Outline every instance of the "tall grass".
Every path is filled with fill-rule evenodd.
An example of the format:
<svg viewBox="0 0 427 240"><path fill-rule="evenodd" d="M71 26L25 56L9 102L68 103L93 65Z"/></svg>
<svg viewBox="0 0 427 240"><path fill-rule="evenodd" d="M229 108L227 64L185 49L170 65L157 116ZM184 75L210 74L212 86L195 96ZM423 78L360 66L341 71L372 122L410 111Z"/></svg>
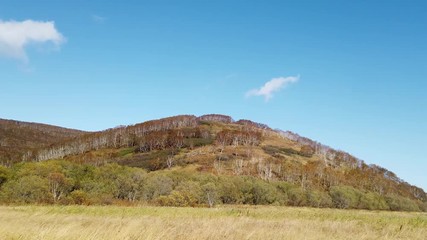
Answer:
<svg viewBox="0 0 427 240"><path fill-rule="evenodd" d="M133 239L303 239L427 239L427 214L421 213L360 211L362 210L315 209L309 208L238 206L211 208L178 208L156 207L82 206L0 206L0 239Z"/></svg>

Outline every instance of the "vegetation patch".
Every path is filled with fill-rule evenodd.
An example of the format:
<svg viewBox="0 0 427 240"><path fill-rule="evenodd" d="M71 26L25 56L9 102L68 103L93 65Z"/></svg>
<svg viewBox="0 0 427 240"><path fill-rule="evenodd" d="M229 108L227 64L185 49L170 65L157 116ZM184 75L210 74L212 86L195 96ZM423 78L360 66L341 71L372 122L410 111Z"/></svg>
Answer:
<svg viewBox="0 0 427 240"><path fill-rule="evenodd" d="M54 206L31 206L0 206L0 236L5 239L128 239L176 239L180 240L197 239L346 239L350 237L354 239L401 239L424 240L427 233L427 215L418 213L396 212L375 212L359 210L349 210L263 206L244 206L234 205L211 208L201 208L183 207L179 208L146 206L142 205L126 207L116 206Z"/></svg>

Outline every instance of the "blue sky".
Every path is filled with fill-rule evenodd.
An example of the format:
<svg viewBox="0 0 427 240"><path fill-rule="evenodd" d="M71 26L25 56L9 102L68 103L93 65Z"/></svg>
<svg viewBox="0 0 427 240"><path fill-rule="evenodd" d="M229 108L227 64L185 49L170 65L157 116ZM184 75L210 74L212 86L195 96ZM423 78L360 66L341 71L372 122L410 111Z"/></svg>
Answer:
<svg viewBox="0 0 427 240"><path fill-rule="evenodd" d="M419 1L225 1L82 1L40 1L0 0L0 65L0 118L39 122L87 130L99 130L123 124L131 124L157 118L180 114L220 113L265 123L272 127L292 131L350 153L364 160L387 168L405 180L427 190L427 161L425 151L427 144L427 1ZM22 31L14 37L4 31L5 26L19 27ZM28 29L40 29L45 35L29 36ZM276 86L264 85L275 78Z"/></svg>

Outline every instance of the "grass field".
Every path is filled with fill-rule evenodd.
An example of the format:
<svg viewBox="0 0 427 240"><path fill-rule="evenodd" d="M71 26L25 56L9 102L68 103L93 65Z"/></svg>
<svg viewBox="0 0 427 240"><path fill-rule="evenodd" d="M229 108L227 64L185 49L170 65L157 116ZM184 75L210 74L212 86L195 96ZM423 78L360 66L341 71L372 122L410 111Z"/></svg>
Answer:
<svg viewBox="0 0 427 240"><path fill-rule="evenodd" d="M177 208L155 207L79 206L0 206L0 239L151 239L321 239L427 239L427 213L383 212L352 210L323 209L282 207L231 206L212 208Z"/></svg>

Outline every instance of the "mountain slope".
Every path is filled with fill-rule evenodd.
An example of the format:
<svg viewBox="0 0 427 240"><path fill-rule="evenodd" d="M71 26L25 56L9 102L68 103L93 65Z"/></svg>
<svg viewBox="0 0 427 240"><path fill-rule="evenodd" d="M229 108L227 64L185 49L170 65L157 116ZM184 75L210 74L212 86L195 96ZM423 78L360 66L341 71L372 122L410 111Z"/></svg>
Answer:
<svg viewBox="0 0 427 240"><path fill-rule="evenodd" d="M367 164L363 161L343 151L339 151L288 131L274 130L265 125L247 120L234 121L230 116L211 114L198 117L191 115L183 115L154 120L128 126L123 126L92 133L88 133L42 125L25 125L21 127L9 127L9 135L1 135L4 141L28 139L15 148L8 146L11 151L19 152L30 149L27 160L42 161L52 159L64 159L70 162L99 166L108 163L116 163L124 166L141 168L153 172L178 167L189 168L201 173L221 176L252 177L269 182L285 182L297 187L302 191L323 193L352 194L357 198L388 198L398 201L405 201L400 198L406 198L421 202L427 202L427 195L422 189L411 185L399 178L392 172L379 166ZM337 207L348 203L336 203ZM14 132L9 139L10 131Z"/></svg>
<svg viewBox="0 0 427 240"><path fill-rule="evenodd" d="M0 162L14 162L24 160L29 156L25 155L30 151L34 151L41 148L47 147L53 144L77 137L82 135L86 132L43 124L17 121L12 120L0 119Z"/></svg>

